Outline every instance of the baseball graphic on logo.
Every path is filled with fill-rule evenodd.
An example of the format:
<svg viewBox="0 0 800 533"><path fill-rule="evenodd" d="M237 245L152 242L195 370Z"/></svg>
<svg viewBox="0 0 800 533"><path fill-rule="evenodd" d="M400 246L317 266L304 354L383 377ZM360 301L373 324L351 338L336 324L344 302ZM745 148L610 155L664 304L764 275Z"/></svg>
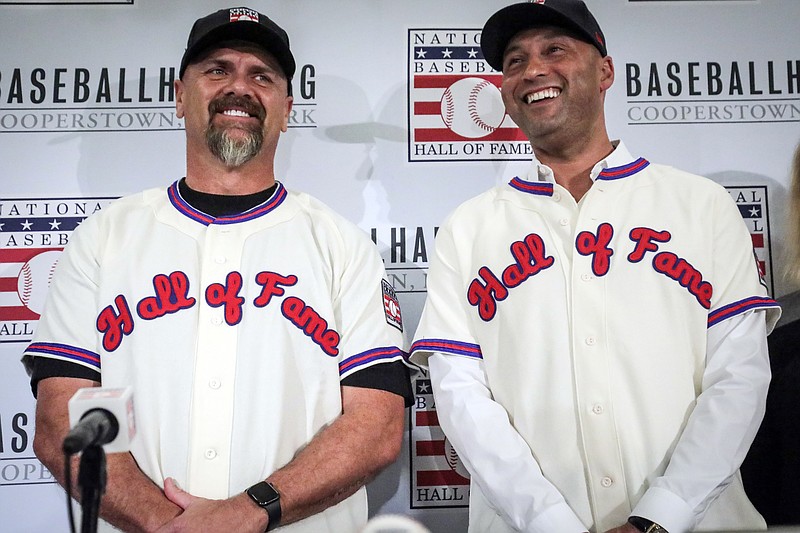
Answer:
<svg viewBox="0 0 800 533"><path fill-rule="evenodd" d="M485 79L470 77L460 79L449 86L445 91L441 101L441 115L444 122L450 130L463 137L474 139L484 137L496 130L502 123L506 114L500 91L495 85Z"/></svg>
<svg viewBox="0 0 800 533"><path fill-rule="evenodd" d="M448 464L453 471L465 478L469 478L470 476L467 470L460 459L457 453L447 438L444 438L444 446L445 456Z"/></svg>
<svg viewBox="0 0 800 533"><path fill-rule="evenodd" d="M18 276L17 290L20 301L32 312L41 315L56 265L62 252L58 250L50 250L39 253L27 261L22 267Z"/></svg>

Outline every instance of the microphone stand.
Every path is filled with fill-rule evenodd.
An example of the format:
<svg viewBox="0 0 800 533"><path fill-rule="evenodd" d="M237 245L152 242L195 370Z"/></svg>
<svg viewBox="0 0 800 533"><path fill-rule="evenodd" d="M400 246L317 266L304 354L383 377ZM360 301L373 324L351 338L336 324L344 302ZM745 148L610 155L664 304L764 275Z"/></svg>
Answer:
<svg viewBox="0 0 800 533"><path fill-rule="evenodd" d="M81 504L82 516L81 533L96 533L99 515L99 509L101 498L105 491L107 479L106 462L106 457L102 446L90 445L82 453L79 466L78 483L81 490Z"/></svg>

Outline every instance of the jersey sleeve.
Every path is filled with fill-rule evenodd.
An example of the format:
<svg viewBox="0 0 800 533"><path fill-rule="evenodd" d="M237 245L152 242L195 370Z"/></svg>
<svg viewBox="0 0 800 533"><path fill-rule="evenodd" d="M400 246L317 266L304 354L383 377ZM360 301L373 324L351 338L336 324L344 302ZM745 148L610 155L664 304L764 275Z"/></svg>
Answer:
<svg viewBox="0 0 800 533"><path fill-rule="evenodd" d="M378 364L364 368L356 372L350 374L341 381L341 386L357 387L382 390L396 394L403 397L405 406L409 407L413 405L414 397L410 381L410 368L402 361L393 361L383 364Z"/></svg>
<svg viewBox="0 0 800 533"><path fill-rule="evenodd" d="M101 364L97 344L97 330L95 322L95 304L99 265L94 244L100 241L98 237L98 215L86 219L73 233L58 261L42 315L38 323L32 341L23 354L23 363L33 378L31 384L35 391L36 383L44 377L53 377L51 369L58 375L62 369L70 377L82 377L95 376L98 380ZM67 370L71 364L80 367ZM40 372L34 372L38 367Z"/></svg>
<svg viewBox="0 0 800 533"><path fill-rule="evenodd" d="M383 363L406 361L406 342L401 313L394 289L388 281L383 264L375 246L359 228L349 226L342 229L345 242L343 266L338 275L335 303L336 318L340 326L341 338L339 349L339 366L340 380L365 369Z"/></svg>
<svg viewBox="0 0 800 533"><path fill-rule="evenodd" d="M755 309L766 309L767 331L771 332L780 315L780 307L769 295L752 243L752 239L737 207L725 190L720 186L712 207L715 211L713 234L714 234L713 267L714 274L712 299L708 317L708 327L710 328L727 319Z"/></svg>
<svg viewBox="0 0 800 533"><path fill-rule="evenodd" d="M411 349L411 362L426 369L429 356L436 352L482 360L481 350L470 329L470 321L466 307L466 288L463 280L464 276L460 271L451 217L439 231L436 238L435 253L430 265L427 280L427 297Z"/></svg>

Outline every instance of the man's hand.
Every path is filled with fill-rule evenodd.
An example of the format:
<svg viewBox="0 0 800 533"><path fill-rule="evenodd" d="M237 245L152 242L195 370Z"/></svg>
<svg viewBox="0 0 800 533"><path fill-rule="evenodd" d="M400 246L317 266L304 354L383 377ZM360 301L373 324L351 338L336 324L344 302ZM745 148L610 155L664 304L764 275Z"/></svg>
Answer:
<svg viewBox="0 0 800 533"><path fill-rule="evenodd" d="M225 500L212 500L194 496L181 489L173 478L167 478L164 483L164 492L168 499L183 509L183 513L159 529L157 533L201 532L212 532L263 533L266 529L268 522L268 514L260 508L244 493Z"/></svg>
<svg viewBox="0 0 800 533"><path fill-rule="evenodd" d="M629 523L625 523L625 524L607 531L606 533L640 533L638 529Z"/></svg>
<svg viewBox="0 0 800 533"><path fill-rule="evenodd" d="M169 501L159 487L140 470L130 453L116 453L107 455L107 485L100 509L100 516L121 530L132 533L150 532L171 520L182 511L180 507ZM78 378L52 377L39 381L36 411L36 430L34 440L34 451L41 462L50 470L61 485L65 485L64 468L64 458L61 446L70 428L68 410L68 401L79 388L100 386L98 382ZM80 495L77 489L78 469L78 459L76 455L72 461L72 486L69 491L77 499Z"/></svg>

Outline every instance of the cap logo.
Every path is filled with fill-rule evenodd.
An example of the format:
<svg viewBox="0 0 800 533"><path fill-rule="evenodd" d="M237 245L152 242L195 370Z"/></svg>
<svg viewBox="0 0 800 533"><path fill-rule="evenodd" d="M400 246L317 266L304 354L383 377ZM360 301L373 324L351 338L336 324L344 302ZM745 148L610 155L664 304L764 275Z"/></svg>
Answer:
<svg viewBox="0 0 800 533"><path fill-rule="evenodd" d="M539 4L545 4L546 0L529 0L530 3Z"/></svg>
<svg viewBox="0 0 800 533"><path fill-rule="evenodd" d="M259 12L246 8L233 8L229 10L230 22L238 22L242 21L259 22Z"/></svg>
<svg viewBox="0 0 800 533"><path fill-rule="evenodd" d="M601 45L605 46L602 35L598 32L595 32L595 37L596 41L600 43Z"/></svg>

